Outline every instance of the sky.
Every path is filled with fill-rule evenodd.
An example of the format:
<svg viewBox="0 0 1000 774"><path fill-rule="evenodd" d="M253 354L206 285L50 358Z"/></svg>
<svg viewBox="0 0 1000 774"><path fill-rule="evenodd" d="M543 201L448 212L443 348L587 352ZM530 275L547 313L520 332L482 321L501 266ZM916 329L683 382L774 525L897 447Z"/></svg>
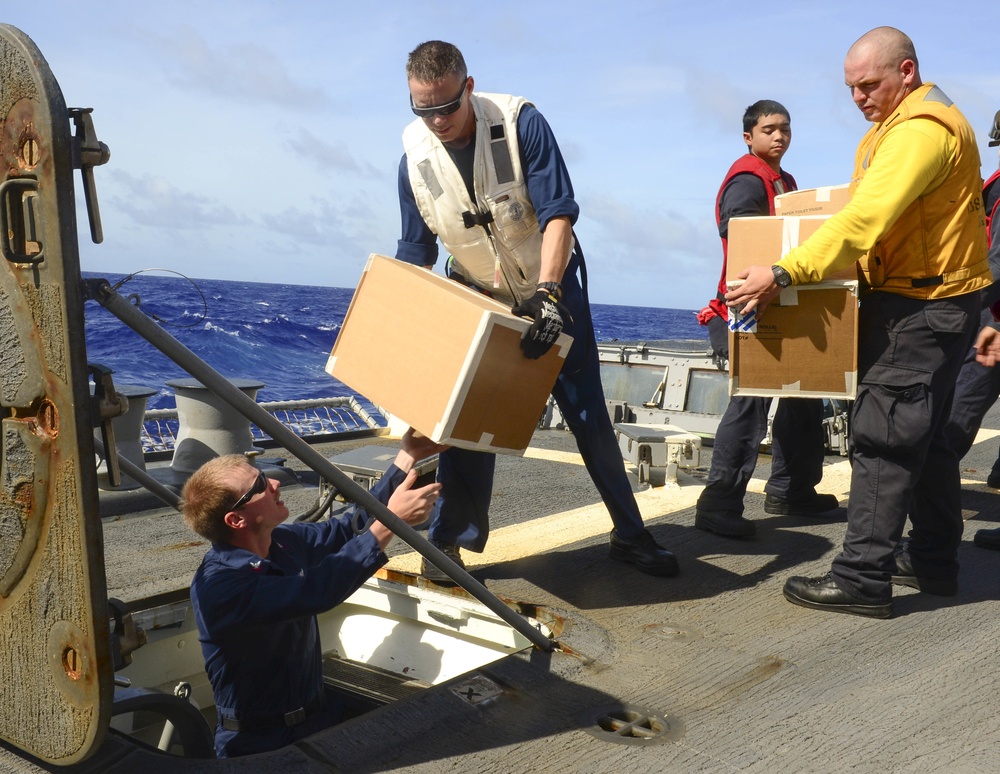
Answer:
<svg viewBox="0 0 1000 774"><path fill-rule="evenodd" d="M520 94L535 104L551 124L566 160L582 212L575 231L586 253L591 302L696 310L713 295L721 267L721 248L714 221L714 197L729 166L743 151L741 118L745 107L760 98L777 99L792 113L793 141L783 163L803 187L849 183L856 144L868 126L843 83L843 54L870 28L887 24L904 30L915 42L923 80L936 82L962 109L979 137L985 177L997 167L997 148L987 148L989 127L1000 105L999 6L987 2L963 6L897 0L744 4L685 0L468 3L382 0L378 3L304 0L172 0L157 3L132 0L35 0L6 6L0 18L31 36L48 63L70 107L91 107L97 136L111 148L110 162L94 171L105 235L101 245L91 243L83 209L78 210L82 270L120 274L160 267L191 277L354 288L370 253L393 255L400 232L396 174L402 150L400 135L411 116L404 69L407 53L424 40L443 39L461 48L478 90Z"/></svg>

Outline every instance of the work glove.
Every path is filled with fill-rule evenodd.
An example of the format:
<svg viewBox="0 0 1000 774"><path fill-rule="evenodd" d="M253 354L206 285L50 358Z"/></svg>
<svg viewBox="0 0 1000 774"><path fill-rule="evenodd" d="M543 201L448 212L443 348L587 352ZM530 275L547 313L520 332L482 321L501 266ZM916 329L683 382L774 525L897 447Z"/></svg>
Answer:
<svg viewBox="0 0 1000 774"><path fill-rule="evenodd" d="M522 337L520 346L526 358L535 359L542 357L553 345L566 324L572 324L572 317L568 309L559 301L558 290L552 291L540 286L536 293L511 309L512 314L532 319L533 323Z"/></svg>

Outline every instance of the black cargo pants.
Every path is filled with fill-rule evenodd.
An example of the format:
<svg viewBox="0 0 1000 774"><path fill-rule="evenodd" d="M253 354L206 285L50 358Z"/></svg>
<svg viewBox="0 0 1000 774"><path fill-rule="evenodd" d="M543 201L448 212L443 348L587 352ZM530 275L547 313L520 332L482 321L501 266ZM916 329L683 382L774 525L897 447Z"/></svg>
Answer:
<svg viewBox="0 0 1000 774"><path fill-rule="evenodd" d="M962 533L959 457L946 440L944 431L958 374L977 328L981 295L977 292L951 298L924 301L884 292L873 292L862 295L859 316L859 388L852 412L852 476L847 529L842 552L833 562L832 574L840 587L867 600L881 601L891 597L890 577L894 569L893 550L901 538L908 513L912 522L910 553L915 563L937 577L956 577L958 569L957 553Z"/></svg>

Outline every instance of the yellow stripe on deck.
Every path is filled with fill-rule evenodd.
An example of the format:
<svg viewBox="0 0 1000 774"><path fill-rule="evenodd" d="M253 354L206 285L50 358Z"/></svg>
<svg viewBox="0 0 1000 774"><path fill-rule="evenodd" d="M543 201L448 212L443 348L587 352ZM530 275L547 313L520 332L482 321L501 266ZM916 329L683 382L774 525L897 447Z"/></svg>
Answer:
<svg viewBox="0 0 1000 774"><path fill-rule="evenodd" d="M486 551L481 554L463 551L461 555L469 568L515 560L530 555L543 554L592 538L607 538L612 526L605 506L599 502L592 505L536 518L529 521L492 530ZM675 513L694 508L704 486L680 471L679 485L648 488L635 494L644 523L651 526L663 522L680 522ZM842 505L846 505L850 489L851 469L849 461L845 458L824 466L822 480L817 491L836 494ZM577 453L530 448L523 455L529 458L582 466L582 461ZM419 573L421 556L413 550L391 558L388 567L402 572ZM764 492L766 478L752 478L747 490L760 495ZM977 443L1000 435L1000 431L980 430ZM962 486L981 486L983 481L963 477ZM693 526L693 513L682 518ZM966 519L974 514L967 512Z"/></svg>
<svg viewBox="0 0 1000 774"><path fill-rule="evenodd" d="M593 505L541 517L529 521L492 530L486 550L482 555L464 550L462 556L468 568L515 560L529 555L542 554L595 537L607 538L613 526L604 503L600 502ZM648 524L654 524L661 518L665 518L678 511L694 507L703 486L691 484L677 487L659 487L636 493L636 498L643 520ZM388 567L403 572L419 573L421 556L411 551L391 558Z"/></svg>

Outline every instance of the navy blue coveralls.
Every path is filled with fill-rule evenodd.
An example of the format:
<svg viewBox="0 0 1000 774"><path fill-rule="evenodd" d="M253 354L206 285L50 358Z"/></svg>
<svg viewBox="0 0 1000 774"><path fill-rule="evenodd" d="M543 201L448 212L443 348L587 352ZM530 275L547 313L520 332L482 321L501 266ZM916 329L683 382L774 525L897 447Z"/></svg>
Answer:
<svg viewBox="0 0 1000 774"><path fill-rule="evenodd" d="M370 530L355 536L351 522L353 509L348 515L318 523L287 523L274 529L268 558L225 543L212 544L194 578L190 592L208 675L220 719L214 736L218 757L231 757L278 749L340 721L344 707L335 696L324 693L317 615L339 605L388 560ZM406 476L392 465L371 492L384 504ZM232 729L234 719L240 730Z"/></svg>
<svg viewBox="0 0 1000 774"><path fill-rule="evenodd" d="M569 309L574 321L563 330L575 338L552 393L575 440L587 469L609 511L615 530L626 542L636 539L644 529L607 408L600 376L600 365L585 284L585 269L578 243L562 279L562 303ZM428 538L438 542L456 545L477 552L483 551L489 535L489 511L496 455L452 448L439 455L438 479L443 488L430 522ZM555 138L543 116L531 105L525 105L519 113L517 128L519 151L531 200L542 229L553 217L568 216L574 224L579 214L570 179ZM425 224L414 201L404 154L400 164L398 178L402 231L395 258L422 266L434 265L438 256L437 236ZM475 194L471 189L473 154L459 151L452 155L475 200Z"/></svg>

